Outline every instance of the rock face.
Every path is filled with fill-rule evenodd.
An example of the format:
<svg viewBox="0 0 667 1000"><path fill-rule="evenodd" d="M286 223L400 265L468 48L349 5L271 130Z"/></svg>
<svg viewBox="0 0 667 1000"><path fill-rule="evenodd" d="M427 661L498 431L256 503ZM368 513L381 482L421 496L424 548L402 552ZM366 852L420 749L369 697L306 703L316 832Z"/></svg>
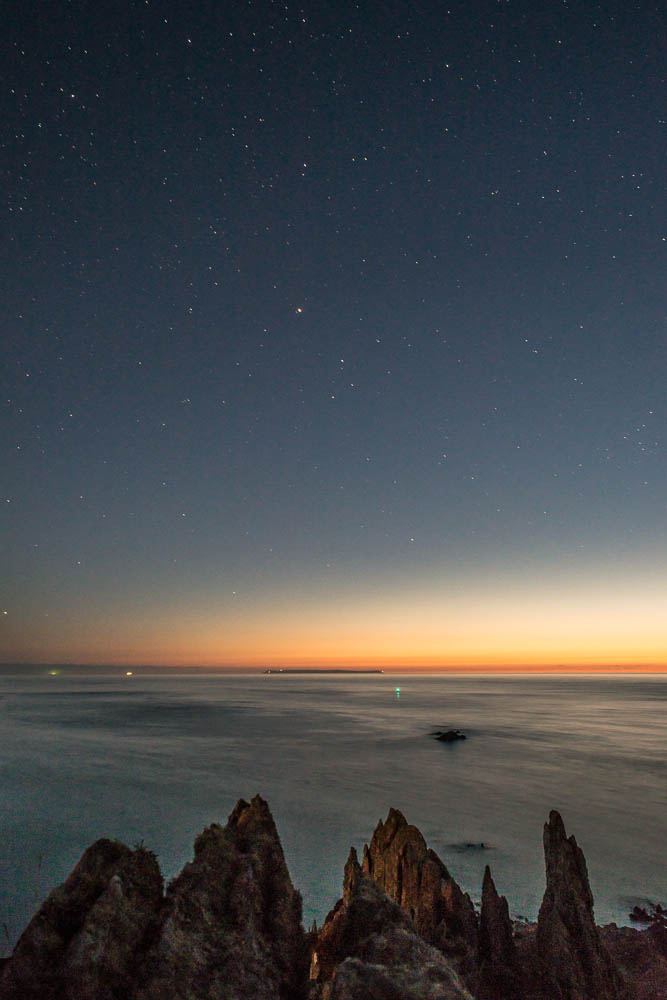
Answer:
<svg viewBox="0 0 667 1000"><path fill-rule="evenodd" d="M161 924L156 942L146 956L142 986L137 993L138 1000L194 1000L233 1000L252 997L256 1000L288 1000L302 991L306 973L306 953L301 921L301 900L290 879L273 819L266 802L257 795L250 804L240 799L225 828L213 823L195 841L195 858L168 888Z"/></svg>
<svg viewBox="0 0 667 1000"><path fill-rule="evenodd" d="M555 1000L619 1000L626 995L619 972L603 942L594 921L593 900L584 857L573 836L567 838L562 819L556 811L552 811L544 828L544 846L546 869L546 890L538 917L537 944L544 993Z"/></svg>
<svg viewBox="0 0 667 1000"><path fill-rule="evenodd" d="M311 970L311 1000L427 1000L472 1000L455 971L440 952L426 943L416 932L410 918L369 878L363 874L357 860L356 852L352 849L345 868L343 897L328 916L312 947Z"/></svg>
<svg viewBox="0 0 667 1000"><path fill-rule="evenodd" d="M478 984L476 991L479 1000L519 1000L523 993L520 970L507 901L504 896L498 896L488 865L486 866L483 880L479 935L479 959Z"/></svg>
<svg viewBox="0 0 667 1000"><path fill-rule="evenodd" d="M5 964L0 981L0 997L4 1000L112 1000L126 995L134 978L132 972L156 926L162 899L162 878L154 855L140 848L133 851L118 842L99 840L88 848L64 884L50 894L19 940L12 957Z"/></svg>
<svg viewBox="0 0 667 1000"><path fill-rule="evenodd" d="M478 946L477 920L470 897L463 893L438 856L428 848L420 831L408 823L400 811L391 808L386 821L378 823L369 846L364 849L363 869L411 918L417 930L427 942L438 948L453 961L462 975L471 972L476 961Z"/></svg>
<svg viewBox="0 0 667 1000"><path fill-rule="evenodd" d="M614 959L625 969L629 981L632 985L631 994L632 1000L667 1000L667 934L663 928L653 928L643 932L627 927L618 928L613 924L602 929L603 939Z"/></svg>
<svg viewBox="0 0 667 1000"><path fill-rule="evenodd" d="M196 839L194 861L187 865L163 897L161 876L154 855L141 849L133 851L119 843L101 840L88 849L64 885L52 892L19 941L12 957L5 963L0 980L0 1000L223 1000L288 1000L302 996L306 980L307 956L301 922L301 900L290 881L276 829L267 804L257 795L250 804L239 800L225 828L214 823Z"/></svg>
<svg viewBox="0 0 667 1000"><path fill-rule="evenodd" d="M163 894L162 878L154 855L142 847L132 850L116 841L100 840L87 849L66 882L50 894L22 935L11 958L0 962L0 1000L373 1000L667 1000L667 927L660 920L644 931L611 925L601 930L594 924L593 903L584 857L573 837L567 838L559 813L552 812L544 830L547 885L537 924L510 920L506 899L498 895L488 866L484 876L479 926L471 903L418 831L395 809L378 825L364 853L363 871L353 848L345 866L343 894L318 933L315 926L306 939L301 924L301 901L291 882L274 822L266 803L257 795L250 803L239 800L225 827L213 823L196 839L194 858Z"/></svg>

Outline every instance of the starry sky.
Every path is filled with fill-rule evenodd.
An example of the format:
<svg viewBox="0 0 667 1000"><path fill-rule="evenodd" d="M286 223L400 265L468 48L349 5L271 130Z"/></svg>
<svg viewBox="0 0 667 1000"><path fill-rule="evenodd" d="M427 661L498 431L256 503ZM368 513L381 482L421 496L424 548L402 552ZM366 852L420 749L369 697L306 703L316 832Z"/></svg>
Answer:
<svg viewBox="0 0 667 1000"><path fill-rule="evenodd" d="M233 666L572 667L667 665L667 534L664 127L664 15L657 4L503 0L446 3L253 0L231 3L137 0L112 4L7 4L1 89L2 345L0 660L11 662Z"/></svg>

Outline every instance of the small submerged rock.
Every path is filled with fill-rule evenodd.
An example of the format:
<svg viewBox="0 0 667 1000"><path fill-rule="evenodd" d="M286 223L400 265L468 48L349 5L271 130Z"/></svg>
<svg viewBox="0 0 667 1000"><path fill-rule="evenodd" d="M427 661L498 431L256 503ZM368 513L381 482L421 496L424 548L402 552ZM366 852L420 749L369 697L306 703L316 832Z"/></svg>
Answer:
<svg viewBox="0 0 667 1000"><path fill-rule="evenodd" d="M441 730L435 731L429 734L439 741L444 742L452 742L467 739L466 735L457 729L451 729L447 730Z"/></svg>
<svg viewBox="0 0 667 1000"><path fill-rule="evenodd" d="M469 853L487 851L493 849L490 844L483 841L479 842L458 842L446 845L449 849L458 853Z"/></svg>

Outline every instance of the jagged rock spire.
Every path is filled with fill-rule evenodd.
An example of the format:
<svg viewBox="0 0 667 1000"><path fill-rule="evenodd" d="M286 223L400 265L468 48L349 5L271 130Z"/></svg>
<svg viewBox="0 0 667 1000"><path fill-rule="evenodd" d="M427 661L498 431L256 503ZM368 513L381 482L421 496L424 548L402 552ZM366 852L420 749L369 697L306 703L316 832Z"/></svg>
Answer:
<svg viewBox="0 0 667 1000"><path fill-rule="evenodd" d="M162 878L154 854L141 848L133 850L118 842L102 839L88 847L64 884L51 892L20 938L11 958L7 960L0 976L0 997L5 1000L106 1000L129 991L129 970L134 970L157 925L162 901Z"/></svg>
<svg viewBox="0 0 667 1000"><path fill-rule="evenodd" d="M380 821L375 829L369 847L364 849L363 869L412 919L417 930L428 942L439 948L452 959L459 971L466 975L476 962L478 943L477 920L471 898L462 891L438 856L427 846L421 831L407 822L401 811L391 808L385 822Z"/></svg>
<svg viewBox="0 0 667 1000"><path fill-rule="evenodd" d="M506 897L498 895L488 864L484 873L481 904L479 938L479 966L477 994L480 1000L519 1000L522 994L521 978Z"/></svg>
<svg viewBox="0 0 667 1000"><path fill-rule="evenodd" d="M169 887L160 931L155 945L146 960L147 974L140 995L141 1000L162 1000L166 997L198 997L206 983L206 1000L243 1000L250 995L256 1000L288 1000L302 988L306 973L306 952L301 920L301 899L291 882L278 835L269 807L259 795L248 802L240 800L230 815L226 828L212 823L195 841L195 857Z"/></svg>
<svg viewBox="0 0 667 1000"><path fill-rule="evenodd" d="M538 916L537 942L544 992L553 1000L619 1000L626 995L620 974L603 943L594 921L593 902L584 855L573 836L567 837L562 819L558 812L552 811L544 828L544 845L546 872L546 890Z"/></svg>
<svg viewBox="0 0 667 1000"><path fill-rule="evenodd" d="M161 876L154 855L140 848L134 851L117 842L99 841L87 850L65 884L51 894L24 933L10 959L5 963L0 980L0 997L4 1000L179 1000L290 1000L304 993L307 955L301 921L301 901L291 882L274 822L266 802L257 795L250 803L240 799L224 827L213 823L196 839L194 860L184 868L163 897Z"/></svg>
<svg viewBox="0 0 667 1000"><path fill-rule="evenodd" d="M310 1000L398 1000L423 1000L428 997L444 1000L473 1000L454 969L440 951L426 943L416 931L410 918L399 905L389 898L371 878L363 873L358 861L356 851L352 847L344 871L343 896L328 915L312 947Z"/></svg>

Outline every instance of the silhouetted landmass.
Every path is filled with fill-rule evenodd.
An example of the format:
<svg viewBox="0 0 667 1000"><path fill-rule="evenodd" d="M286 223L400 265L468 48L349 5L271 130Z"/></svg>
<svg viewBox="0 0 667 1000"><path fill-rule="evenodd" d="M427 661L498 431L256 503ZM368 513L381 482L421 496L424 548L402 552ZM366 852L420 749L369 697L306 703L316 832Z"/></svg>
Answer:
<svg viewBox="0 0 667 1000"><path fill-rule="evenodd" d="M353 847L344 869L343 895L319 928L303 933L300 898L291 882L274 822L266 802L257 795L250 803L239 800L225 827L212 823L195 841L194 858L166 890L154 855L141 846L133 850L117 842L101 839L87 849L65 884L51 892L0 969L0 1000L370 1000L665 1000L667 996L667 927L658 919L647 929L596 927L585 859L574 838L567 836L559 813L552 812L544 828L546 889L537 923L510 919L507 900L498 893L488 866L484 873L480 915L437 855L428 848L421 833L395 808L377 825L360 865Z"/></svg>
<svg viewBox="0 0 667 1000"><path fill-rule="evenodd" d="M382 674L385 672L380 669L371 669L363 670L359 669L333 668L329 669L307 668L268 668L263 671L264 674L312 674L316 675L321 674Z"/></svg>

